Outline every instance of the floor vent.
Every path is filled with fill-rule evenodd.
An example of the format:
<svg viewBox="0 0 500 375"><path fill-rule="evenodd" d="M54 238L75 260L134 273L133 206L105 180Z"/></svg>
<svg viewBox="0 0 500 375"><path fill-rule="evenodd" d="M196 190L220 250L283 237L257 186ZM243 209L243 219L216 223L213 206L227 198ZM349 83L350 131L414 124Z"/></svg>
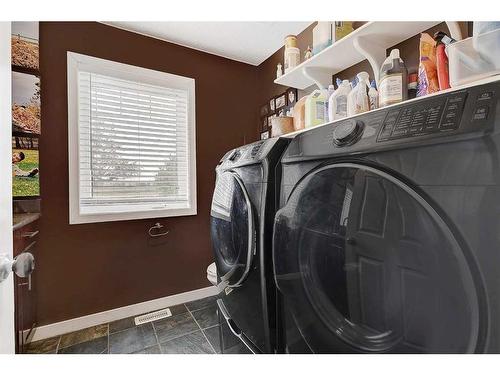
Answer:
<svg viewBox="0 0 500 375"><path fill-rule="evenodd" d="M169 308L165 308L167 309L164 309L153 312L139 316L135 317L135 325L139 325L155 321L166 318L172 316L172 314Z"/></svg>

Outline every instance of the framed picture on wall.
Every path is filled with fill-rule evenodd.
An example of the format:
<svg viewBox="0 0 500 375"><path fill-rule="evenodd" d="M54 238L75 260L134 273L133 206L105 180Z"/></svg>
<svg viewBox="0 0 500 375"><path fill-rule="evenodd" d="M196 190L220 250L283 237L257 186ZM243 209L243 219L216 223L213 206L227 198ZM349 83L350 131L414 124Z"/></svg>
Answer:
<svg viewBox="0 0 500 375"><path fill-rule="evenodd" d="M275 103L275 98L271 98L269 102L269 106L270 112L268 113L272 113L274 112L276 108Z"/></svg>
<svg viewBox="0 0 500 375"><path fill-rule="evenodd" d="M263 105L260 108L260 115L261 117L266 116L270 113L269 108L269 104L267 103Z"/></svg>
<svg viewBox="0 0 500 375"><path fill-rule="evenodd" d="M295 88L290 88L286 91L287 105L290 106L294 106L296 103L298 99L298 90Z"/></svg>
<svg viewBox="0 0 500 375"><path fill-rule="evenodd" d="M273 114L267 117L267 124L269 128L271 125L271 119L278 116L277 114Z"/></svg>
<svg viewBox="0 0 500 375"><path fill-rule="evenodd" d="M276 97L275 98L275 109L278 110L282 109L282 108L286 107L287 103L287 99L286 93L284 93Z"/></svg>
<svg viewBox="0 0 500 375"><path fill-rule="evenodd" d="M14 133L21 133L40 134L40 78L34 75L17 72L12 72L12 127Z"/></svg>
<svg viewBox="0 0 500 375"><path fill-rule="evenodd" d="M11 49L11 62L14 67L18 67L38 72L39 66L38 22L12 22Z"/></svg>
<svg viewBox="0 0 500 375"><path fill-rule="evenodd" d="M21 136L12 136L12 182L13 198L31 198L40 196L39 177L39 164L38 141L38 137L30 136L31 137Z"/></svg>
<svg viewBox="0 0 500 375"><path fill-rule="evenodd" d="M261 131L267 131L268 127L269 123L268 125L268 118L266 117L262 117L261 120Z"/></svg>

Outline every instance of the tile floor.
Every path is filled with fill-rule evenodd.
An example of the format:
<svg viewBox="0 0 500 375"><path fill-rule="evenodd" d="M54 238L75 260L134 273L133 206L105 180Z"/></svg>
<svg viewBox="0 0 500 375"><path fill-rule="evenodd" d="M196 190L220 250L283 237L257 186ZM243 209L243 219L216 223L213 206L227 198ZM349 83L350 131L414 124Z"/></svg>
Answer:
<svg viewBox="0 0 500 375"><path fill-rule="evenodd" d="M26 351L27 353L50 354L150 354L171 353L180 354L197 353L201 354L220 353L219 331L216 302L215 296L171 307L172 316L164 319L138 326L135 326L134 317L127 318L59 336L30 343Z"/></svg>

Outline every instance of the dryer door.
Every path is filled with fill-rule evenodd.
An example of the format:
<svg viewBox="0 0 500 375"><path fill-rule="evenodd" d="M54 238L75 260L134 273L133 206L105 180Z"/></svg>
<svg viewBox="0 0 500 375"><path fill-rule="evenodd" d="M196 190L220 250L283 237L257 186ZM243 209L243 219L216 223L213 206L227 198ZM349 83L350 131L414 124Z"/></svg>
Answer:
<svg viewBox="0 0 500 375"><path fill-rule="evenodd" d="M249 197L241 180L236 173L228 171L218 175L211 208L211 235L218 276L225 286L237 287L244 281L249 272L255 247L255 224L253 211Z"/></svg>
<svg viewBox="0 0 500 375"><path fill-rule="evenodd" d="M284 298L288 334L286 338L289 351L294 347L305 347L314 352L401 352L448 353L473 352L477 346L479 325L478 299L474 282L464 254L445 222L421 196L401 181L382 171L360 164L345 163L329 165L316 170L301 180L292 193L287 203L276 215L273 251L276 282Z"/></svg>

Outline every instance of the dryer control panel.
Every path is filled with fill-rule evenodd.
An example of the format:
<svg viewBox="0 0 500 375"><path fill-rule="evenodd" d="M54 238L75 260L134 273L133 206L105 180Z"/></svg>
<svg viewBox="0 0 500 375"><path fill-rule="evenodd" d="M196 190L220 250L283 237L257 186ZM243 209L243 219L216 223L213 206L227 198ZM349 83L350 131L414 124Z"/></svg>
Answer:
<svg viewBox="0 0 500 375"><path fill-rule="evenodd" d="M237 148L226 153L219 162L217 168L227 169L228 168L233 168L262 162L278 144L284 143L288 143L287 141L279 138L268 139L259 141Z"/></svg>
<svg viewBox="0 0 500 375"><path fill-rule="evenodd" d="M500 133L500 120L496 110L499 106L500 80L417 99L369 112L312 129L295 136L283 157L283 162L298 158L360 153L404 147L412 147L430 144L455 141L466 136L471 137L474 132L478 136L490 132L497 126Z"/></svg>

